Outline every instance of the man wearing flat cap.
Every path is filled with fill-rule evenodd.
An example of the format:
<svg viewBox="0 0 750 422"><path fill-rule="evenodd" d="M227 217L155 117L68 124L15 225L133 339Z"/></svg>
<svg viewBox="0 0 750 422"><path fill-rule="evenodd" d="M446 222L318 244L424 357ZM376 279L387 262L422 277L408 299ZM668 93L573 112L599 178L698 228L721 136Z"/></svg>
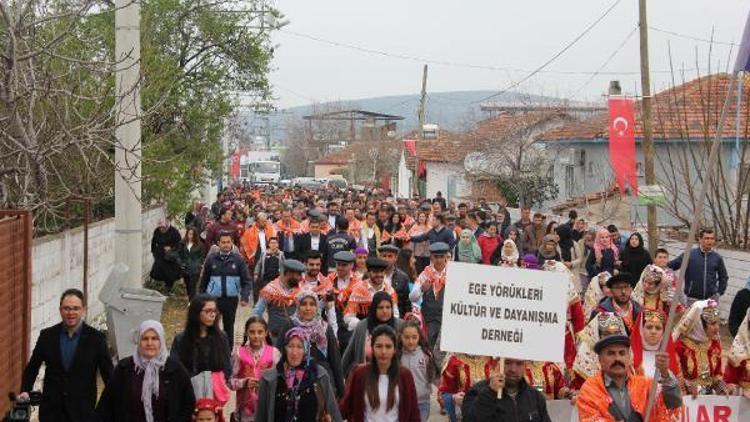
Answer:
<svg viewBox="0 0 750 422"><path fill-rule="evenodd" d="M340 350L345 350L352 333L348 328L344 320L344 312L348 305L349 299L355 286L361 281L357 275L353 272L353 264L355 260L355 255L349 251L339 251L333 257L335 264L335 270L330 272L323 285L316 290L320 296L324 298L327 303L334 302L336 313L336 319L338 328L337 333L337 337L339 341Z"/></svg>
<svg viewBox="0 0 750 422"><path fill-rule="evenodd" d="M268 310L268 321L269 331L273 341L283 334L281 330L289 319L296 311L296 297L300 289L300 283L302 276L306 269L304 265L299 261L294 259L284 260L282 266L283 271L280 276L275 279L262 288L259 295L259 299L253 311L253 316L262 317L264 312Z"/></svg>
<svg viewBox="0 0 750 422"><path fill-rule="evenodd" d="M410 291L409 287L410 279L408 275L396 266L398 259L400 249L394 245L389 244L380 246L377 250L379 257L388 263L385 272L385 283L389 284L396 292L398 297L398 301L393 303L398 307L399 314L403 316L412 311L412 304L409 298Z"/></svg>
<svg viewBox="0 0 750 422"><path fill-rule="evenodd" d="M430 344L435 345L439 334L442 322L442 312L447 271L447 264L450 258L450 246L443 242L436 242L429 245L430 257L430 265L426 267L418 277L412 290L409 297L412 302L417 302L422 299L421 311L426 324L428 337Z"/></svg>
<svg viewBox="0 0 750 422"><path fill-rule="evenodd" d="M393 303L397 303L397 295L395 291L389 284L385 282L385 272L388 265L386 261L377 257L369 257L367 260L367 270L369 274L369 280L364 280L360 281L353 287L346 310L344 314L344 320L351 332L356 327L360 320L366 318L372 301L373 295L378 292L383 291L391 296ZM398 308L394 308L393 313L396 318L400 317Z"/></svg>
<svg viewBox="0 0 750 422"><path fill-rule="evenodd" d="M632 354L630 348L630 339L626 336L618 334L601 337L594 347L601 369L593 376L588 378L582 387L576 401L580 421L615 421L634 422L643 420L652 384L652 377L632 374ZM676 416L682 406L682 396L676 379L669 369L669 353L657 351L655 361L660 388L648 420L656 422L667 422Z"/></svg>
<svg viewBox="0 0 750 422"><path fill-rule="evenodd" d="M593 319L599 312L612 312L621 317L625 324L628 334L631 332L638 317L642 311L642 306L631 298L635 284L635 279L632 274L625 272L621 272L607 280L606 285L611 291L611 297L605 297L592 312L590 319Z"/></svg>

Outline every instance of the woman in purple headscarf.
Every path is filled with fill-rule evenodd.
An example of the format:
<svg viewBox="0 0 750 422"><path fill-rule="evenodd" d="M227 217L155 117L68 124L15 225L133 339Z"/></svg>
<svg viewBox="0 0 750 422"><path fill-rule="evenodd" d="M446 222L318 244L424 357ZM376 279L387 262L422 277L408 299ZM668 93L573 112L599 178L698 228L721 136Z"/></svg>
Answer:
<svg viewBox="0 0 750 422"><path fill-rule="evenodd" d="M258 407L255 416L256 421L281 422L294 422L342 421L328 372L310 357L310 335L301 327L296 327L289 330L284 337L285 345L281 351L282 358L275 368L265 371L260 381Z"/></svg>

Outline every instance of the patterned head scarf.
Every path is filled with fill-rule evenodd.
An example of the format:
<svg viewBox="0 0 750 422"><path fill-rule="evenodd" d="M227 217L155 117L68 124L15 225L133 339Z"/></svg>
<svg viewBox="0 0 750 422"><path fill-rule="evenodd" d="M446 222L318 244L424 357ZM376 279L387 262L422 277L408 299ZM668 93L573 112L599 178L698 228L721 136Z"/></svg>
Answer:
<svg viewBox="0 0 750 422"><path fill-rule="evenodd" d="M749 308L742 322L739 326L738 332L734 339L729 351L728 358L730 364L736 367L740 365L744 361L750 359L750 310Z"/></svg>
<svg viewBox="0 0 750 422"><path fill-rule="evenodd" d="M323 320L319 310L311 321L304 321L300 318L299 311L299 306L304 299L308 298L312 298L315 303L316 309L320 309L319 299L316 293L309 289L305 289L298 294L296 298L297 309L291 318L292 322L296 328L301 328L307 336L309 342L315 345L322 354L327 357L327 350L328 340L326 334L328 324Z"/></svg>
<svg viewBox="0 0 750 422"><path fill-rule="evenodd" d="M611 239L611 235L606 228L602 228L597 231L594 243L594 247L595 257L599 257L602 256L602 251L608 248L612 250L616 259L619 255L619 251L617 247ZM610 243L609 247L603 246L603 239L605 236L610 238Z"/></svg>
<svg viewBox="0 0 750 422"><path fill-rule="evenodd" d="M718 304L713 299L709 299L695 302L683 316L673 331L672 336L675 341L682 337L686 337L696 342L701 343L712 340L708 338L707 334L703 326L702 320L704 316L704 312L715 310Z"/></svg>
<svg viewBox="0 0 750 422"><path fill-rule="evenodd" d="M517 247L514 241L507 238L503 243L503 247L501 255L501 264L517 266L517 264L519 257L519 252ZM512 247L512 251L510 255L506 255L505 250L505 245L509 245Z"/></svg>
<svg viewBox="0 0 750 422"><path fill-rule="evenodd" d="M154 331L159 338L160 342L160 348L159 352L155 357L147 359L141 355L140 349L133 355L133 359L137 372L143 372L144 376L143 380L141 398L147 422L153 422L152 397L159 397L159 381L160 371L165 365L169 355L166 346L166 340L163 327L158 321L150 320L146 320L141 323L137 334L138 344L147 331Z"/></svg>

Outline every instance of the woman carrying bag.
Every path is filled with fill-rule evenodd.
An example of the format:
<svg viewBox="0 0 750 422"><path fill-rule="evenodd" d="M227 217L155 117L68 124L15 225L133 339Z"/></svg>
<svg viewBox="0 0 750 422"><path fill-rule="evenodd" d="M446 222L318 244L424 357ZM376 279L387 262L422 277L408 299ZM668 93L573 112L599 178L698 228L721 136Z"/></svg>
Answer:
<svg viewBox="0 0 750 422"><path fill-rule="evenodd" d="M217 400L223 404L228 400L229 391L227 381L231 375L230 347L226 335L218 327L218 310L215 297L205 294L199 294L190 302L185 330L177 335L173 342L170 355L180 361L191 377L195 398L209 398Z"/></svg>

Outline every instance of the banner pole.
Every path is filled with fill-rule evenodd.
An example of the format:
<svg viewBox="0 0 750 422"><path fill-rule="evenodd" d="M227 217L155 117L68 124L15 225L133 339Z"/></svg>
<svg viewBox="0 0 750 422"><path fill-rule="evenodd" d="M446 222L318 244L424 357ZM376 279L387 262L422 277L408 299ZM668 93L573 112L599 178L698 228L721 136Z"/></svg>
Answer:
<svg viewBox="0 0 750 422"><path fill-rule="evenodd" d="M504 374L504 370L505 358L500 358L500 359L496 366L496 371L499 371L500 375ZM503 388L499 388L497 394L497 399L501 399L503 395Z"/></svg>
<svg viewBox="0 0 750 422"><path fill-rule="evenodd" d="M684 279L691 252L699 227L702 223L704 211L704 205L708 187L711 183L715 166L717 161L728 107L732 97L734 84L739 79L739 73L734 73L731 77L719 119L715 136L712 142L701 187L694 206L693 218L683 254L683 258L678 277L676 290L677 295L671 302L659 351L664 353L668 344L668 336L672 335L675 314L679 295L683 294L683 287ZM658 377L654 376L649 394L649 399L643 417L645 422L649 421L650 413L655 403Z"/></svg>

